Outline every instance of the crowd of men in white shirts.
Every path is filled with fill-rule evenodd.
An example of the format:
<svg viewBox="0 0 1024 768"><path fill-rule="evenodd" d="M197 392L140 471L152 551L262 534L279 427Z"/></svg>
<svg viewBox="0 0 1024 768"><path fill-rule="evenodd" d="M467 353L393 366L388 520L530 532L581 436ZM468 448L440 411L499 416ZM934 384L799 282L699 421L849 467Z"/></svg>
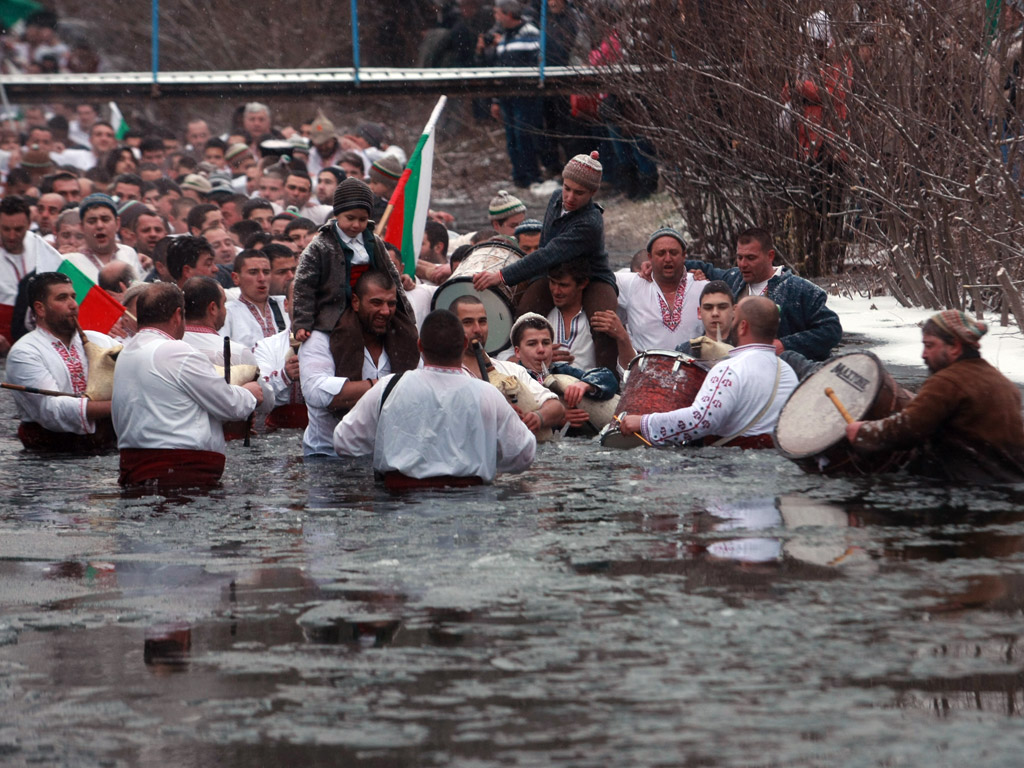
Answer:
<svg viewBox="0 0 1024 768"><path fill-rule="evenodd" d="M0 149L0 168L7 182L0 204L0 352L8 353L7 381L64 396L17 393L26 447L61 446L64 435L90 436L88 449L102 449L104 419L113 418L125 483L148 482L175 465L181 480L217 479L223 467L225 435L274 428L304 428L303 451L309 457L375 452L375 467L391 482L470 476L489 483L498 470L520 471L532 461L534 439L581 423L580 398L611 398L637 351L675 350L702 336L714 350L728 338L776 352L823 360L840 337L838 321L812 286L774 265L770 236L759 230L741 235L736 269L716 271L710 263L686 261L686 240L673 228L653 232L631 268L615 273L618 308L584 312L593 266L584 258L556 258L550 213L563 222L591 206L600 183L600 162L582 155L567 163L563 189L553 195L544 221L529 219L525 202L503 190L487 206L491 227L468 235L451 231L452 217L431 213L413 276L404 274L397 251L390 252L395 268L373 270L352 282L344 333L321 334L300 345L292 337L290 289L301 254L316 238L333 237L336 188L349 177L368 182L377 218L407 160L384 126L370 123L344 134L321 112L297 131L276 129L268 106L252 102L241 108L239 131L215 138L204 120L190 120L182 140L147 137L120 146L93 104L75 107L74 131L55 136L49 124L25 125L21 144ZM392 427L413 396L435 400L445 413L451 411L451 372L487 377L469 343L488 340L488 315L471 296L430 315L433 294L475 245L495 238L544 263L551 309L512 330L507 356L489 363L532 394L533 410L501 408L475 385L465 396L487 404L487 437L474 450L485 456L425 467L384 456L377 416L391 424L388 441L408 452L416 440ZM129 309L107 335L77 330L75 284L49 274L60 263L69 263ZM83 399L99 352L123 343L108 391ZM796 383L791 370L777 382L784 363L746 367L738 355L734 375L775 379L778 408ZM672 414L657 435L645 424L648 439L683 434L688 442L716 432L681 425L696 414ZM564 365L581 384L562 398L543 386L544 373ZM616 360L599 359L594 338L614 339ZM772 291L786 284L801 300L782 306ZM450 455L469 451L452 440ZM464 332L452 340L453 322Z"/></svg>

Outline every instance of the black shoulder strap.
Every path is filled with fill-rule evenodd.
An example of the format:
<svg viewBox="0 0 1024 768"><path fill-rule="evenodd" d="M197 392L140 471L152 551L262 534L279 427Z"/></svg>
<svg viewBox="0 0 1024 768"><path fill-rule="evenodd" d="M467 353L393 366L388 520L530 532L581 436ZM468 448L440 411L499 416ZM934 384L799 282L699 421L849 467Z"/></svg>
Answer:
<svg viewBox="0 0 1024 768"><path fill-rule="evenodd" d="M271 296L268 300L275 322L275 324L279 332L285 330L286 324L279 305Z"/></svg>
<svg viewBox="0 0 1024 768"><path fill-rule="evenodd" d="M391 378L385 388L381 398L378 414L382 411L384 404L401 377L403 376L406 371L402 371Z"/></svg>

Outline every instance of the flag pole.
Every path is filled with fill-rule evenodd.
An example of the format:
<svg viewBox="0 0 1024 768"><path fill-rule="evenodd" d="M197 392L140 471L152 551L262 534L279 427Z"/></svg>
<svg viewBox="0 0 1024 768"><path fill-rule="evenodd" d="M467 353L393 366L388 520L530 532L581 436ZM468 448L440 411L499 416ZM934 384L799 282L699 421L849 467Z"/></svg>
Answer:
<svg viewBox="0 0 1024 768"><path fill-rule="evenodd" d="M438 100L425 126L418 142L389 200L381 221L377 223L375 228L381 237L402 250L404 262L407 257L406 253L408 244L404 242L406 233L400 233L396 241L394 234L388 239L387 225L395 208L400 207L399 226L405 229L408 225L404 217L408 215L403 200L407 194L408 182L416 167L414 185L419 183L419 166L423 153L424 144L429 145L428 158L428 165L432 165L434 130L447 101L447 95L441 95ZM406 262L404 271L413 275L414 267ZM418 251L419 242L409 246ZM427 174L432 173L428 167Z"/></svg>

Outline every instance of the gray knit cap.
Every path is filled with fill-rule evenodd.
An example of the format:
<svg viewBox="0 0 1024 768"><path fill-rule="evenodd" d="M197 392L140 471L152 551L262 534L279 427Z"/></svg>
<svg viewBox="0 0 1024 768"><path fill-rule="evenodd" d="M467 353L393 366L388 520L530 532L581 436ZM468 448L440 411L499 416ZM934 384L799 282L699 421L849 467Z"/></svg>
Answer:
<svg viewBox="0 0 1024 768"><path fill-rule="evenodd" d="M362 208L371 213L374 206L374 196L368 185L361 180L349 177L342 182L335 189L333 200L333 214L336 216L345 211Z"/></svg>
<svg viewBox="0 0 1024 768"><path fill-rule="evenodd" d="M650 237L647 243L646 250L650 255L654 242L658 239L665 236L671 237L678 241L682 247L684 254L688 250L682 235L675 229L671 227L662 227L654 232Z"/></svg>

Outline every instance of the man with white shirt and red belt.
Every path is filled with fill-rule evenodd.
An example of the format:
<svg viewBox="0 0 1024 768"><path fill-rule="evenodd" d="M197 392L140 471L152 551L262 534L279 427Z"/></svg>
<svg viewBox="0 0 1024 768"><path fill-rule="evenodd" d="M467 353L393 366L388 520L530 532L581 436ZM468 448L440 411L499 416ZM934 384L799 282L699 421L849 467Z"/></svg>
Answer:
<svg viewBox="0 0 1024 768"><path fill-rule="evenodd" d="M115 438L110 422L111 404L109 400L92 400L84 396L88 385L89 365L77 324L78 306L72 283L68 277L59 273L49 272L32 276L29 286L29 298L36 320L36 329L20 338L11 349L7 362L6 376L8 383L69 394L65 396L44 395L15 392L14 398L21 420L18 435L26 449L77 452L93 452L114 448ZM89 343L111 348L115 342L105 335L89 331Z"/></svg>
<svg viewBox="0 0 1024 768"><path fill-rule="evenodd" d="M790 366L777 357L773 343L779 324L779 310L771 300L763 297L747 297L736 305L731 336L737 346L711 369L691 406L664 413L621 415L620 428L624 434L640 433L652 445L697 444L722 445L745 448L772 448L771 436L782 408L799 381Z"/></svg>
<svg viewBox="0 0 1024 768"><path fill-rule="evenodd" d="M238 300L228 303L226 321L220 330L221 336L227 336L252 350L259 341L279 333L271 305L270 290L271 264L267 256L260 251L249 249L241 252L235 258L232 278L241 291Z"/></svg>
<svg viewBox="0 0 1024 768"><path fill-rule="evenodd" d="M216 366L224 367L224 337L217 332L223 327L226 313L224 288L212 278L205 276L196 276L186 281L183 288L186 326L183 341L202 353ZM232 367L240 365L258 367L258 363L251 348L232 339L230 343L230 362ZM229 422L226 426L225 435L227 439L242 439L249 432L248 420L241 422ZM256 413L261 419L271 407L274 394L269 385L260 381L264 403Z"/></svg>
<svg viewBox="0 0 1024 768"><path fill-rule="evenodd" d="M29 231L31 220L31 206L27 199L16 196L9 196L0 200L0 355L6 354L13 340L11 329L14 309L18 294L19 283L30 273L34 271L40 254L49 254L55 262L59 263L62 257L38 235Z"/></svg>
<svg viewBox="0 0 1024 768"><path fill-rule="evenodd" d="M479 485L493 482L498 472L521 472L529 467L534 457L537 440L496 388L470 375L461 365L467 342L457 317L445 310L434 311L425 318L418 346L424 361L423 369L410 371L397 380L393 375L382 378L349 412L334 430L334 445L339 457L374 454L373 468L389 489Z"/></svg>
<svg viewBox="0 0 1024 768"><path fill-rule="evenodd" d="M686 248L681 234L672 228L662 228L653 233L646 244L651 267L651 279L646 279L638 273L615 273L619 291L619 312L625 316L625 325L614 310L595 313L591 323L594 329L608 334L615 339L618 351L618 363L624 370L637 352L653 349L673 350L680 344L703 333L699 315L700 295L704 282L695 280L687 271L685 263Z"/></svg>
<svg viewBox="0 0 1024 768"><path fill-rule="evenodd" d="M184 297L177 285L157 282L138 298L137 311L139 331L126 345L115 367L112 412L120 453L120 481L121 485L206 486L218 482L225 465L223 422L246 419L262 400L262 391L256 382L240 386L227 384L205 355L181 340L185 332Z"/></svg>
<svg viewBox="0 0 1024 768"><path fill-rule="evenodd" d="M285 329L257 343L253 353L259 367L262 381L272 393L273 408L267 415L265 423L268 429L305 428L308 424L308 413L301 389L300 367L299 358L293 350L293 338L289 329ZM293 295L293 281L289 280L284 288L285 313L290 314Z"/></svg>

